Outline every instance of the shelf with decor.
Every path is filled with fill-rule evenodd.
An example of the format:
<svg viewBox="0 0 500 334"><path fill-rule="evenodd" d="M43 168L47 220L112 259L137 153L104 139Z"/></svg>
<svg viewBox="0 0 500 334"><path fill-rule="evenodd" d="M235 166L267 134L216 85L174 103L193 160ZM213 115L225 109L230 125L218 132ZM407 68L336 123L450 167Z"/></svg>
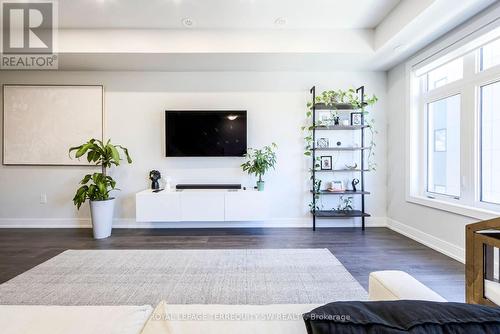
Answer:
<svg viewBox="0 0 500 334"><path fill-rule="evenodd" d="M315 110L328 110L343 111L347 111L349 112L354 110L359 109L359 106L353 106L352 104L346 103L334 103L330 104L320 103L315 103L314 106ZM366 106L369 105L365 102L361 102L361 106Z"/></svg>
<svg viewBox="0 0 500 334"><path fill-rule="evenodd" d="M323 147L319 148L313 148L313 150L320 151L349 151L366 150L372 148L370 147Z"/></svg>
<svg viewBox="0 0 500 334"><path fill-rule="evenodd" d="M340 125L327 126L319 125L314 127L317 130L321 130L325 131L330 130L330 131L335 130L339 131L342 130L359 130L369 127L365 125L348 125L344 126Z"/></svg>
<svg viewBox="0 0 500 334"><path fill-rule="evenodd" d="M366 195L370 194L370 192L364 191L354 191L352 190L336 191L321 190L319 191L313 192L313 190L311 190L311 193L322 195Z"/></svg>
<svg viewBox="0 0 500 334"><path fill-rule="evenodd" d="M313 222L313 230L316 230L316 218L342 219L355 218L361 218L361 228L365 230L365 218L371 215L365 211L365 196L370 194L365 188L365 173L370 171L364 152L369 152L369 158L374 145L372 136L372 142L367 145L365 141L366 137L365 129L372 130L371 126L365 122L365 107L376 102L377 98L374 96L365 100L364 85L355 90L343 91L327 91L316 97L316 88L312 87L310 91L313 103L308 104L309 108L308 116L312 118L312 125L302 128L310 131L306 137L307 146L305 155L312 157L311 179L312 183L312 201L310 205ZM359 173L359 179L354 178L352 189L338 189L334 191L321 189L321 179L317 179L317 173L344 173L348 172ZM332 164L332 156L318 156L317 153L328 151L351 152L356 155L359 151L359 166L357 162L353 168L335 168ZM353 131L353 143L349 146L329 146L330 141L320 138L317 143L317 131L338 131ZM337 209L327 210L322 209L318 204L320 197L335 195L340 196L340 203ZM354 208L353 197L343 198L352 195L360 196L360 208ZM323 169L323 158L329 158L329 168ZM321 117L321 113L328 115L330 110L330 117ZM345 119L346 113L350 113L349 119ZM331 102L336 99L342 103ZM344 181L334 181L339 182L343 185ZM326 99L329 103L323 103ZM319 111L320 117L316 115ZM356 182L357 187L353 184Z"/></svg>
<svg viewBox="0 0 500 334"><path fill-rule="evenodd" d="M359 217L361 218L370 217L371 215L361 210L353 210L341 211L323 210L319 210L315 212L315 218L354 218Z"/></svg>
<svg viewBox="0 0 500 334"><path fill-rule="evenodd" d="M340 169L322 170L318 169L314 171L317 173L324 173L331 172L329 173L336 172L369 172L369 169L363 169L365 170L357 169Z"/></svg>

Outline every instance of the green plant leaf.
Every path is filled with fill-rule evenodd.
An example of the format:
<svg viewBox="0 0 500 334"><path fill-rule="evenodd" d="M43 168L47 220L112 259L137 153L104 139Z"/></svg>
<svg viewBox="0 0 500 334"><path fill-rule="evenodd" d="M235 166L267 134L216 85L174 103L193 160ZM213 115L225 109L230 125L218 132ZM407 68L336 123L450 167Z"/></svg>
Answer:
<svg viewBox="0 0 500 334"><path fill-rule="evenodd" d="M75 155L76 158L80 158L82 156L90 149L94 146L94 143L91 141L89 141L89 142L81 146L77 151Z"/></svg>
<svg viewBox="0 0 500 334"><path fill-rule="evenodd" d="M87 176L86 174L80 183L83 184L87 184L90 180L92 178L92 174L87 174Z"/></svg>
<svg viewBox="0 0 500 334"><path fill-rule="evenodd" d="M127 161L129 164L132 163L132 160L129 154L129 153L128 149L120 145L116 145L116 147L118 147L122 149L125 154Z"/></svg>
<svg viewBox="0 0 500 334"><path fill-rule="evenodd" d="M120 163L120 156L118 151L115 146L111 145L112 144L107 144L106 148L108 146L111 153L112 161L117 165L121 164Z"/></svg>

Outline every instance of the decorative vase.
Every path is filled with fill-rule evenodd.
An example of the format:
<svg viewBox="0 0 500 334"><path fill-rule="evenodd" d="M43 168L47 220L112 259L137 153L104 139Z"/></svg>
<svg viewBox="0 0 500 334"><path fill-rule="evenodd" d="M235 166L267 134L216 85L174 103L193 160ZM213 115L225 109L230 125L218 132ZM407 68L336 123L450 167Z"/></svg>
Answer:
<svg viewBox="0 0 500 334"><path fill-rule="evenodd" d="M95 239L101 239L109 237L111 235L114 209L115 198L111 198L107 200L97 201L90 201L91 216L93 229L93 234Z"/></svg>
<svg viewBox="0 0 500 334"><path fill-rule="evenodd" d="M258 191L264 191L264 186L265 182L263 181L257 181L257 187Z"/></svg>

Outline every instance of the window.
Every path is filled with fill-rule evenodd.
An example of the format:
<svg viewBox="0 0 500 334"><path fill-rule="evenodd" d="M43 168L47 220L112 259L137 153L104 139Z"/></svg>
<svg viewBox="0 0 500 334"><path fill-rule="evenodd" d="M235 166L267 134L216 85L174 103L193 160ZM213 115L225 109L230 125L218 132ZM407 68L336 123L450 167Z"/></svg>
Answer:
<svg viewBox="0 0 500 334"><path fill-rule="evenodd" d="M428 121L427 134L427 192L436 193L456 197L460 197L460 95L456 95L427 104L428 111L427 116Z"/></svg>
<svg viewBox="0 0 500 334"><path fill-rule="evenodd" d="M500 64L500 39L498 39L486 45L481 48L480 57L481 70L485 70Z"/></svg>
<svg viewBox="0 0 500 334"><path fill-rule="evenodd" d="M481 87L481 91L480 95L481 99L481 201L491 203L500 204L500 82L496 82Z"/></svg>
<svg viewBox="0 0 500 334"><path fill-rule="evenodd" d="M467 42L459 43L460 47L447 51L441 51L429 58L416 59L409 71L411 80L410 84L411 90L409 124L409 145L408 200L418 203L478 218L490 218L493 212L500 213L500 26L477 36L469 37Z"/></svg>
<svg viewBox="0 0 500 334"><path fill-rule="evenodd" d="M445 85L451 82L461 79L463 76L463 58L461 57L457 59L439 67L427 73L427 86L429 91L434 89Z"/></svg>

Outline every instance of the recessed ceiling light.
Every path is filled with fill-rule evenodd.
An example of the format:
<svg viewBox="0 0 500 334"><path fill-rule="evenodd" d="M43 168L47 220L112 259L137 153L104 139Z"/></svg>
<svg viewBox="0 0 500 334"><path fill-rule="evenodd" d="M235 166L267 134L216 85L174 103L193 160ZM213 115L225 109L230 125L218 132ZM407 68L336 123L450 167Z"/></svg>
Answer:
<svg viewBox="0 0 500 334"><path fill-rule="evenodd" d="M189 18L186 18L182 19L182 24L186 27L192 27L194 24L194 20L188 17Z"/></svg>
<svg viewBox="0 0 500 334"><path fill-rule="evenodd" d="M277 26L278 25L282 26L286 24L287 22L286 18L282 17L278 17L274 22Z"/></svg>

